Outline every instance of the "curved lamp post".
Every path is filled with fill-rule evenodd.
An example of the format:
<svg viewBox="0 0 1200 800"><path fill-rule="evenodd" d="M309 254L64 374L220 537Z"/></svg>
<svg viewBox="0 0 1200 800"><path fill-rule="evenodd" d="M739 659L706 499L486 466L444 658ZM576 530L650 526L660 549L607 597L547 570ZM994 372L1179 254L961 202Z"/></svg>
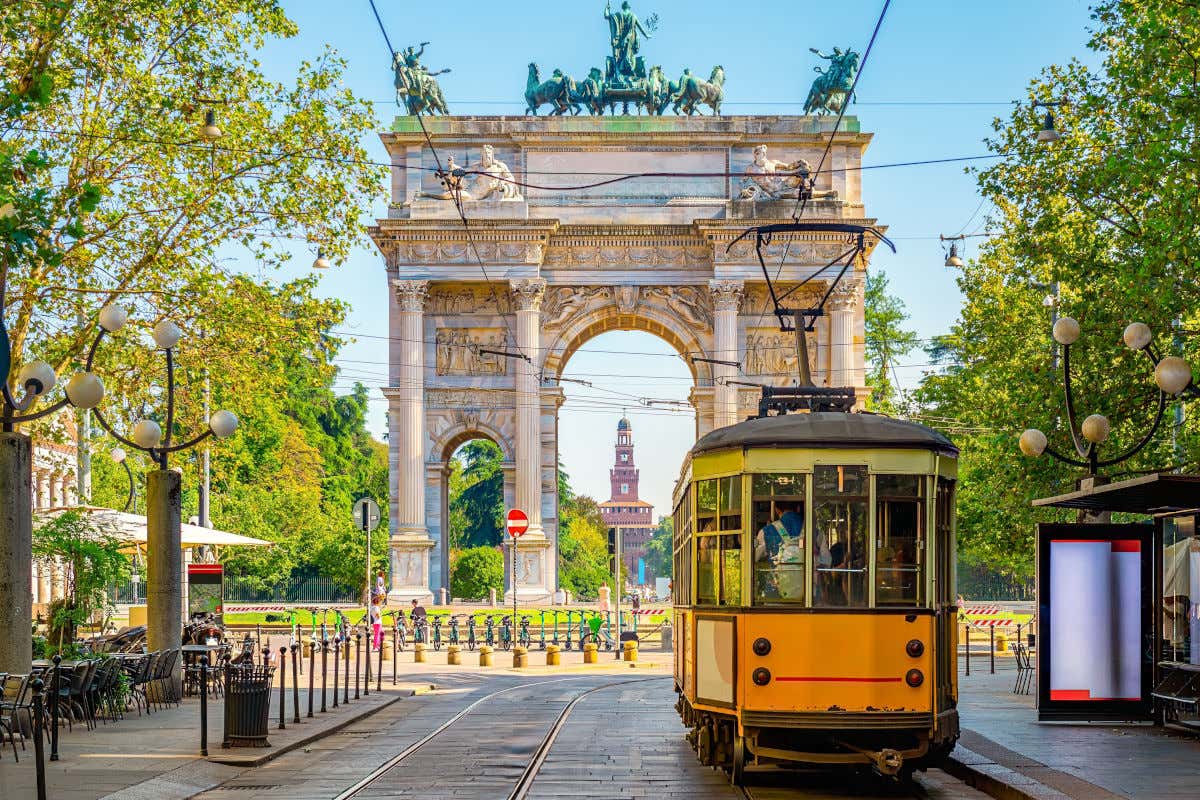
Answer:
<svg viewBox="0 0 1200 800"><path fill-rule="evenodd" d="M61 399L35 411L38 402L46 399L57 383L57 377L52 367L44 361L31 361L12 374L11 345L4 318L4 285L0 280L0 439L0 606L14 624L0 625L0 672L27 673L32 667L32 629L26 622L32 618L32 443L28 434L16 432L15 426L54 414L68 405L83 409L93 408L104 397L103 381L92 372L90 357L84 372L75 373L67 383ZM15 393L9 384L15 376Z"/></svg>
<svg viewBox="0 0 1200 800"><path fill-rule="evenodd" d="M183 606L181 530L181 472L169 469L169 455L189 449L210 437L225 438L236 432L239 420L231 411L219 410L209 418L207 430L183 442L173 443L175 423L175 367L173 350L183 335L181 329L172 322L164 320L155 325L152 334L156 349L164 351L166 370L166 405L164 426L146 417L137 421L127 436L117 432L98 408L92 411L98 423L125 447L147 453L159 468L147 473L146 513L147 521L146 598L147 602L147 645L151 650L178 649L181 645ZM124 309L110 305L100 310L101 331L89 355L89 365L105 332L114 332L123 326L127 318ZM177 658L170 693L171 700L179 697L181 689L181 660Z"/></svg>
<svg viewBox="0 0 1200 800"><path fill-rule="evenodd" d="M1125 345L1133 350L1143 352L1152 364L1155 382L1159 390L1155 415L1148 430L1133 446L1116 456L1105 459L1100 458L1099 447L1108 437L1111 425L1108 419L1100 414L1092 414L1078 423L1072 388L1070 365L1070 349L1082 334L1078 322L1071 317L1061 317L1053 325L1053 338L1064 348L1062 357L1067 418L1072 442L1077 458L1065 455L1049 447L1046 435L1038 429L1027 429L1020 436L1019 447L1026 456L1035 457L1046 454L1064 463L1087 468L1090 477L1095 477L1099 468L1119 463L1133 456L1146 446L1156 431L1163 417L1168 396L1200 396L1200 392L1194 383L1191 367L1186 360L1175 356L1162 357L1154 347L1152 330L1145 323L1133 322L1124 329L1123 338Z"/></svg>
<svg viewBox="0 0 1200 800"><path fill-rule="evenodd" d="M129 485L127 499L123 511L129 513L134 506L136 498L134 478L130 467L127 460L127 453L122 447L112 448L110 452L111 459L122 466L126 472Z"/></svg>

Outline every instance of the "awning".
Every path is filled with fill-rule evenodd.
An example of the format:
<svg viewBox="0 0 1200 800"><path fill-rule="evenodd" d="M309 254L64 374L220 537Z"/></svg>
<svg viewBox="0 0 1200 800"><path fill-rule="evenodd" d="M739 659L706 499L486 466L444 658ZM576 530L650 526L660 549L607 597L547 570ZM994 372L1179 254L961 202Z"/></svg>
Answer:
<svg viewBox="0 0 1200 800"><path fill-rule="evenodd" d="M113 535L128 542L143 546L147 543L146 516L101 507L79 506L77 507L51 509L35 514L35 524L40 520L52 518L66 511L76 511L84 514ZM205 545L222 547L227 546L271 546L273 542L215 529L183 523L181 527L182 547L187 548Z"/></svg>
<svg viewBox="0 0 1200 800"><path fill-rule="evenodd" d="M1036 507L1049 507L1078 509L1093 512L1115 512L1154 515L1179 513L1189 511L1200 511L1200 475L1154 474L1051 497L1034 500L1032 504Z"/></svg>

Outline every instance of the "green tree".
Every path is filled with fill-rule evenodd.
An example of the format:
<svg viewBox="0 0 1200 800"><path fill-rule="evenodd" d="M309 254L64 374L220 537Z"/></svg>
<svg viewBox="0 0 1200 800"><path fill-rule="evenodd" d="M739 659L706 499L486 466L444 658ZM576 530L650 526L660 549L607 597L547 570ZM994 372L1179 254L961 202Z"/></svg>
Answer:
<svg viewBox="0 0 1200 800"><path fill-rule="evenodd" d="M452 494L449 501L452 517L458 515L466 527L456 537L461 547L490 547L500 545L502 539L504 510L503 491L503 454L498 445L488 439L477 439L464 444L454 456L461 459L465 465L462 470L462 487L457 496Z"/></svg>
<svg viewBox="0 0 1200 800"><path fill-rule="evenodd" d="M130 576L130 562L122 549L127 545L109 530L78 511L66 511L41 524L33 532L33 552L36 560L59 558L67 565L64 598L51 605L48 640L53 648L61 652L64 646L73 644L77 627L93 620L97 612L104 612L108 607L107 588Z"/></svg>
<svg viewBox="0 0 1200 800"><path fill-rule="evenodd" d="M867 277L864 300L865 330L865 353L869 369L867 379L872 391L867 405L871 410L884 413L896 413L900 389L894 382L896 360L910 352L920 342L915 333L903 327L909 316L901 299L890 294L887 275L882 272L871 272Z"/></svg>
<svg viewBox="0 0 1200 800"><path fill-rule="evenodd" d="M657 577L671 578L673 574L673 518L669 516L660 516L657 527L644 547L644 557L647 568Z"/></svg>
<svg viewBox="0 0 1200 800"><path fill-rule="evenodd" d="M929 420L952 433L964 451L960 465L959 536L962 559L1021 579L1033 573L1033 522L1064 517L1063 512L1032 511L1029 500L1070 490L1078 473L1047 458L1025 459L1016 448L1017 436L1028 426L1044 430L1058 449L1069 448L1062 410L1061 355L1049 336L1050 315L1043 298L1056 294L1058 314L1077 318L1085 334L1070 352L1080 414L1103 413L1114 425L1103 452L1116 454L1135 442L1147 427L1158 395L1143 356L1120 346L1122 329L1134 318L1148 323L1158 334L1157 346L1197 361L1195 344L1173 345L1168 336L1175 319L1186 329L1196 328L1200 291L1193 269L1200 257L1200 160L1200 131L1195 124L1200 108L1200 8L1196 4L1150 0L1106 0L1096 5L1090 47L1098 56L1095 69L1078 62L1048 67L1029 85L1029 100L1066 100L1054 113L1062 139L1051 144L1035 141L1044 113L1023 105L995 123L995 134L987 143L998 160L977 174L981 192L997 209L988 227L998 233L965 268L958 282L966 301L951 334L938 342L935 357L948 368L924 382L920 397ZM1198 462L1200 443L1194 419L1168 434L1162 433L1136 458L1110 471L1110 477Z"/></svg>
<svg viewBox="0 0 1200 800"><path fill-rule="evenodd" d="M457 554L450 575L452 596L457 598L474 599L487 598L490 589L502 590L504 582L504 556L500 550L494 547L481 546L466 549Z"/></svg>
<svg viewBox="0 0 1200 800"><path fill-rule="evenodd" d="M560 505L558 540L560 565L559 572L559 585L581 598L595 598L601 585L613 585L609 563L607 537L607 527L600 516L599 507L594 499L583 495L573 495L565 507Z"/></svg>

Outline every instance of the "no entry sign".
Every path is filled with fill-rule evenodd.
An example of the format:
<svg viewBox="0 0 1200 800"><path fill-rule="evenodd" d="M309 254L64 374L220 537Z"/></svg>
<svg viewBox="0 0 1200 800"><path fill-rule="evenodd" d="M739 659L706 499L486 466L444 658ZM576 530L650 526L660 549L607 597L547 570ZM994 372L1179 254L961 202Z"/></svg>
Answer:
<svg viewBox="0 0 1200 800"><path fill-rule="evenodd" d="M519 509L512 509L507 513L506 522L506 527L508 532L513 538L517 538L527 531L529 523L526 513Z"/></svg>

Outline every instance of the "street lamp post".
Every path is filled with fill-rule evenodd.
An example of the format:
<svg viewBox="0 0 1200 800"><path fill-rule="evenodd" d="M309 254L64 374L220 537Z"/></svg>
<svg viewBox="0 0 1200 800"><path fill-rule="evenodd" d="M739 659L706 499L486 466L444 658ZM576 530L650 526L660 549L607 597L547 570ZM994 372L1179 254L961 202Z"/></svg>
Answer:
<svg viewBox="0 0 1200 800"><path fill-rule="evenodd" d="M154 327L152 334L157 349L164 351L166 370L166 406L164 427L146 417L136 422L128 437L118 433L98 408L94 412L97 422L124 446L147 453L158 468L147 473L146 513L147 531L146 599L147 603L147 645L152 650L176 650L180 647L183 610L181 531L181 472L169 468L169 454L189 449L211 437L225 438L237 431L238 419L231 411L217 411L208 420L208 430L182 443L172 443L175 425L175 374L174 350L183 332L171 321L161 321ZM101 311L102 328L110 332L119 329L125 322L125 311L109 305ZM178 659L168 693L173 699L181 692L181 666ZM121 321L115 327L102 323L106 316ZM102 336L102 331L89 356L89 365Z"/></svg>
<svg viewBox="0 0 1200 800"><path fill-rule="evenodd" d="M0 672L29 673L32 660L32 629L29 621L32 616L32 444L29 435L15 430L16 426L48 416L69 405L82 409L92 408L103 398L104 384L91 370L90 357L85 371L75 374L66 385L63 398L37 411L31 409L55 387L57 377L52 367L43 361L32 361L22 366L15 376L19 397L8 387L12 377L11 345L4 318L4 285L0 282L0 460L0 604L10 624L0 625Z"/></svg>
<svg viewBox="0 0 1200 800"><path fill-rule="evenodd" d="M1154 346L1152 330L1145 323L1133 322L1123 330L1124 344L1132 350L1143 352L1153 365L1154 379L1159 391L1155 416L1146 432L1133 446L1113 458L1101 459L1098 447L1108 438L1111 426L1108 419L1100 414L1092 414L1078 423L1074 400L1070 366L1071 347L1082 334L1078 322L1070 317L1059 317L1053 325L1053 338L1062 348L1064 391L1068 426L1076 457L1063 454L1050 447L1046 435L1038 429L1029 428L1020 435L1019 446L1025 456L1035 457L1046 454L1064 463L1087 468L1089 481L1094 485L1103 481L1097 474L1100 468L1125 461L1143 449L1154 435L1163 417L1168 396L1200 397L1200 391L1194 383L1191 367L1182 357L1160 355Z"/></svg>

